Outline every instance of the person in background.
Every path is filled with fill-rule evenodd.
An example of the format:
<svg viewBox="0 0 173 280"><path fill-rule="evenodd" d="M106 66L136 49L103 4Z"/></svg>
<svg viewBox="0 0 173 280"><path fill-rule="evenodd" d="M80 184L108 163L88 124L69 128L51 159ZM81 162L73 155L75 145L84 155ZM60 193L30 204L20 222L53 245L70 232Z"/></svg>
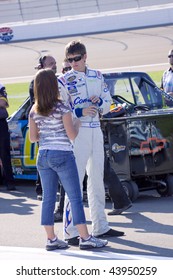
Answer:
<svg viewBox="0 0 173 280"><path fill-rule="evenodd" d="M64 203L65 197L65 192L63 187L60 181L59 184L59 200L58 205L54 213L54 222L62 222L63 220ZM66 57L62 63L62 72L63 74L69 71L70 69L71 71L71 66L67 60Z"/></svg>
<svg viewBox="0 0 173 280"><path fill-rule="evenodd" d="M11 191L16 189L14 185L15 184L13 174L11 162L10 147L10 135L8 127L7 119L8 115L7 109L9 106L6 89L5 88L1 83L0 85L0 169L2 177L2 184L6 186L7 190Z"/></svg>
<svg viewBox="0 0 173 280"><path fill-rule="evenodd" d="M79 241L79 249L101 248L108 244L107 240L101 240L89 235L86 223L78 174L71 141L75 139L78 133L80 124L80 120L72 117L71 109L64 104L60 98L57 78L51 69L41 69L36 75L34 82L34 91L35 103L31 109L29 116L29 134L31 142L39 142L39 150L37 158L37 168L39 172L41 180L43 191L41 222L45 229L47 237L46 250L50 250L63 249L68 247L68 243L58 238L55 233L54 226L54 210L56 201L57 181L60 179L69 198L71 204L73 216L73 223L77 228L80 236Z"/></svg>
<svg viewBox="0 0 173 280"><path fill-rule="evenodd" d="M161 88L168 94L173 97L173 49L171 49L170 51L169 49L168 56L169 68L165 71L164 72L162 76L161 83ZM165 100L167 105L173 107L173 101L169 100Z"/></svg>
<svg viewBox="0 0 173 280"><path fill-rule="evenodd" d="M39 62L37 66L34 68L38 70L48 68L52 69L55 74L57 72L57 68L56 61L54 57L50 55L46 55L44 56L39 58ZM42 188L40 179L38 171L37 173L36 188L35 188L38 200L42 200ZM30 84L29 89L30 101L31 107L34 103L34 79L33 79Z"/></svg>
<svg viewBox="0 0 173 280"><path fill-rule="evenodd" d="M63 220L64 203L65 197L65 191L60 181L59 183L59 199L57 207L55 210L54 215L54 221L55 223L62 222Z"/></svg>
<svg viewBox="0 0 173 280"><path fill-rule="evenodd" d="M55 74L56 74L57 70L57 68L56 61L54 57L50 55L46 55L44 56L39 58L39 62L37 66L34 68L38 70L48 68L52 69ZM34 79L33 79L30 84L29 89L30 100L30 104L33 105L34 103Z"/></svg>
<svg viewBox="0 0 173 280"><path fill-rule="evenodd" d="M83 180L86 172L88 177L87 180L87 189L88 201L92 226L92 232L95 237L103 237L120 236L124 235L124 232L114 230L109 227L104 210L105 210L105 191L103 179L104 167L104 157L103 134L100 125L100 121L99 114L105 114L109 112L111 103L111 97L102 75L101 72L93 69L89 69L86 65L87 54L85 45L79 41L73 41L65 46L65 55L72 68L72 69L58 78L60 91L63 100L70 103L75 117L81 120L81 124L78 134L73 144L74 146L74 151L79 175L81 190L83 186ZM73 225L73 217L68 197L65 198L64 221L64 237L70 245L78 245L79 241L78 238L79 234L77 230Z"/></svg>
<svg viewBox="0 0 173 280"><path fill-rule="evenodd" d="M131 207L132 207L132 203L119 179L117 175L113 169L105 152L105 156L104 173L104 181L106 184L108 188L110 197L112 202L112 209L109 213L108 211L108 215L119 215Z"/></svg>
<svg viewBox="0 0 173 280"><path fill-rule="evenodd" d="M62 64L62 73L64 74L69 71L70 71L72 67L71 66L67 59L68 58L65 58Z"/></svg>

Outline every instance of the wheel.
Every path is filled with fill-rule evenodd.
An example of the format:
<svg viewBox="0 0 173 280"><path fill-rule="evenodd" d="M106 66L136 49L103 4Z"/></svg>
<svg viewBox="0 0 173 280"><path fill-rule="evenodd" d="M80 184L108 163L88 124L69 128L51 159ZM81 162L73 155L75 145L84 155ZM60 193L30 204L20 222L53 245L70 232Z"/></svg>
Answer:
<svg viewBox="0 0 173 280"><path fill-rule="evenodd" d="M173 175L168 174L166 177L165 182L166 182L166 186L160 185L157 187L157 192L162 196L172 196L173 194Z"/></svg>
<svg viewBox="0 0 173 280"><path fill-rule="evenodd" d="M133 181L123 181L121 182L128 196L133 203L138 197L139 195L139 190L137 184Z"/></svg>

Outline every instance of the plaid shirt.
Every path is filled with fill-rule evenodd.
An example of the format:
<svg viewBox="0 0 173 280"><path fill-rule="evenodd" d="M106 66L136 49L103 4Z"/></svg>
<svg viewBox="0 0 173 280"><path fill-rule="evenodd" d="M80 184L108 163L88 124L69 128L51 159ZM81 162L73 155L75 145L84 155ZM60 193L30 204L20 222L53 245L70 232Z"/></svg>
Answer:
<svg viewBox="0 0 173 280"><path fill-rule="evenodd" d="M166 93L173 92L173 70L170 68L163 73L161 86Z"/></svg>

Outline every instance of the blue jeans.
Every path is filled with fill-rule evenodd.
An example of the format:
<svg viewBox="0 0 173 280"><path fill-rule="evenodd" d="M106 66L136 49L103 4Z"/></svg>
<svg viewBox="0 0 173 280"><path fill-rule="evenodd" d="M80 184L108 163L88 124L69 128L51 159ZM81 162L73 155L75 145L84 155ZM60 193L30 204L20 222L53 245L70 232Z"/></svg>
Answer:
<svg viewBox="0 0 173 280"><path fill-rule="evenodd" d="M81 193L78 174L74 155L72 151L50 150L39 150L37 161L37 168L40 174L43 191L42 209L41 216L41 225L54 225L54 212L56 200L56 196L57 190L58 182L59 178L67 194L70 201L71 206L72 210L73 222L74 225L81 224L85 224L86 222L83 206L82 196Z"/></svg>

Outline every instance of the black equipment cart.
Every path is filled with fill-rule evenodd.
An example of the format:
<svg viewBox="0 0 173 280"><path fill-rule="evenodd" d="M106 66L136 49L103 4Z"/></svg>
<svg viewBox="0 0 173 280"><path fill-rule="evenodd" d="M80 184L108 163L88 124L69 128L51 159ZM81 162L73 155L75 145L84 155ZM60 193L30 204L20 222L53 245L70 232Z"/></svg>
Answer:
<svg viewBox="0 0 173 280"><path fill-rule="evenodd" d="M112 167L118 176L133 202L137 197L140 191L152 189L156 189L161 196L173 195L173 108L169 108L166 103L173 104L173 99L157 87L151 79L146 73L137 72L118 73L104 74L105 79L110 91L116 107L112 108L111 112L101 118L102 127L104 135L105 149L108 158Z"/></svg>

